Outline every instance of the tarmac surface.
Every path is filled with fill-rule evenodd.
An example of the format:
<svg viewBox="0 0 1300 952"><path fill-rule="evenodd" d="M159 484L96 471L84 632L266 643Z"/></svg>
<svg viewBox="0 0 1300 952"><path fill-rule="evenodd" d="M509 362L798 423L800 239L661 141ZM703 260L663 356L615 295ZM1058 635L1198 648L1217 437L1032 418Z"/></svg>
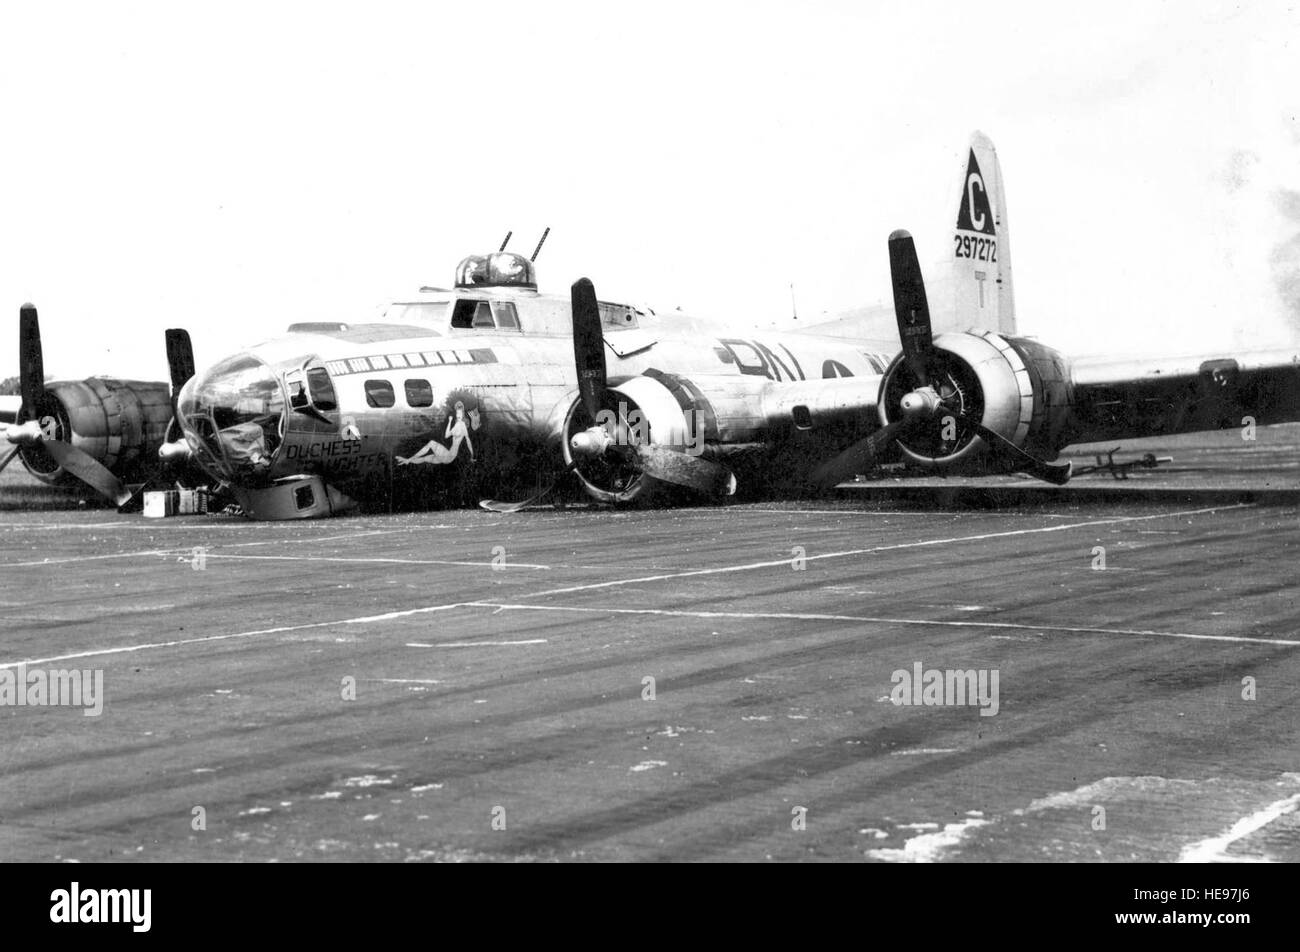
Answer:
<svg viewBox="0 0 1300 952"><path fill-rule="evenodd" d="M427 860L1300 861L1300 456L1297 427L1280 427L1244 449L1223 435L1178 445L1176 465L1121 481L1097 473L1051 491L1019 480L945 481L930 495L873 481L823 501L652 511L535 508L510 516L462 510L270 524L217 515L157 520L94 509L0 512L0 732L0 859L44 861ZM16 677L102 671L102 710L16 703Z"/></svg>

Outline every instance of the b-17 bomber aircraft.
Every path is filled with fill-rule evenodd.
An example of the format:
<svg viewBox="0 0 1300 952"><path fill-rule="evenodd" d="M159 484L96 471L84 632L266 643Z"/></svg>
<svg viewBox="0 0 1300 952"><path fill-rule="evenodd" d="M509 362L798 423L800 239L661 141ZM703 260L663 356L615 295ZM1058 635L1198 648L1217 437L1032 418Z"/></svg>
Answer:
<svg viewBox="0 0 1300 952"><path fill-rule="evenodd" d="M168 332L171 383L101 386L71 405L77 385L42 382L35 311L24 309L21 341L23 398L6 435L30 470L48 479L70 472L121 503L124 455L138 462L151 454L196 465L255 519L315 518L366 505L481 505L497 511L516 511L567 479L601 503L677 502L806 493L898 461L927 474L1025 474L1059 485L1070 479L1070 464L1055 461L1064 447L1076 443L1238 426L1247 415L1260 425L1300 419L1300 359L1295 351L1216 354L1161 360L1069 358L1037 340L1017 336L1005 202L998 160L990 140L976 132L967 153L941 315L948 330L937 334L912 237L898 230L888 240L897 335L851 338L810 330L738 332L704 319L599 300L591 281L580 279L566 298L538 292L534 260L503 250L462 260L452 289L428 288L390 304L376 323L295 323L281 336L223 358L196 375L185 333Z"/></svg>

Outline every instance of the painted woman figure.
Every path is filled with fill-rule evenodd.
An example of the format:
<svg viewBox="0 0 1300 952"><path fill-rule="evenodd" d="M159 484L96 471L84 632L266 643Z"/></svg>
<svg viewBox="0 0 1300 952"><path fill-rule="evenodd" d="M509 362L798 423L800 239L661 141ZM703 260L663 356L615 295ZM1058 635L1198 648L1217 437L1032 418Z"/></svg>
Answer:
<svg viewBox="0 0 1300 952"><path fill-rule="evenodd" d="M443 465L453 462L459 455L462 442L468 447L470 463L475 462L474 449L464 403L458 400L455 404L455 414L448 417L444 438L450 441L450 445L446 445L434 438L410 457L396 456L395 460L400 465L422 464Z"/></svg>

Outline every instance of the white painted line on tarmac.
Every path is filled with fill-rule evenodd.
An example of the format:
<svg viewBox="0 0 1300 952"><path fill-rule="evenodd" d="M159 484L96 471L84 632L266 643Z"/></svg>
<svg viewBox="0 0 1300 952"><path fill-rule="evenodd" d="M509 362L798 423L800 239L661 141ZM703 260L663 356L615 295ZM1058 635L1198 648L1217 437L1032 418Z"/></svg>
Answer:
<svg viewBox="0 0 1300 952"><path fill-rule="evenodd" d="M25 567L97 561L113 559L129 559L147 556L163 556L187 554L191 553L196 545L186 545L137 551L57 558L50 558L20 562L0 563L0 568ZM383 530L354 533L302 540L287 540L281 536L271 540L261 540L223 544L227 548L239 548L279 544L284 545L300 544L304 542L320 542L359 538L372 535L389 534ZM206 555L213 555L213 551L208 551Z"/></svg>
<svg viewBox="0 0 1300 952"><path fill-rule="evenodd" d="M843 558L874 553L1047 533L1143 521L1222 512L1254 507L1254 504L1242 503L1230 505L1139 516L1129 516L1050 526L883 545L843 551L801 556L803 562ZM677 579L740 572L791 565L791 557L781 559L606 581L546 590L519 597L540 597Z"/></svg>
<svg viewBox="0 0 1300 952"><path fill-rule="evenodd" d="M416 642L406 643L406 647L415 648L463 648L486 647L522 646L548 643L548 639L526 639L528 640L451 642L439 643L424 643Z"/></svg>
<svg viewBox="0 0 1300 952"><path fill-rule="evenodd" d="M190 551L192 547L172 549L155 549L130 552L113 553L89 556L80 556L60 558L49 558L29 561L0 563L0 568L9 568L41 566L98 561L114 559L129 559L150 556L172 555Z"/></svg>
<svg viewBox="0 0 1300 952"><path fill-rule="evenodd" d="M780 509L737 507L736 511L747 513L752 512L767 514L786 515L820 514L836 516L889 517L901 516L946 517L962 518L981 513L980 510L934 510L880 511L848 509L844 510L826 509ZM986 514L1000 517L1015 516L1019 518L1054 519L1078 519L1078 513L1052 513L1033 510L1022 512L1002 510L988 510Z"/></svg>
<svg viewBox="0 0 1300 952"><path fill-rule="evenodd" d="M127 654L161 648L171 648L271 635L349 624L363 624L393 620L425 613L445 611L470 605L492 607L494 602L457 602L358 617L189 638L87 650L42 658L0 663L0 669L13 668L20 664L37 665L84 658ZM1236 504L1135 517L1119 517L1072 524L897 544L807 556L806 561L848 557L861 554L1041 533L1253 508L1253 504ZM1300 642L1278 639L1114 629L1060 628L988 622L920 621L916 619L892 619L851 616L829 616L807 615L808 619L837 620L898 624L925 624L953 627L1009 628L1078 633L1145 635L1203 640L1295 646ZM790 564L790 558L777 560L610 581L541 591L516 597L530 598L687 577L737 572ZM802 616L774 614L767 616L731 612L732 617L765 617L797 619ZM665 614L693 614L661 610L626 610L621 611ZM729 617L728 613L694 613L701 617ZM620 611L613 609L588 609L608 613ZM152 549L149 554L166 554Z"/></svg>
<svg viewBox="0 0 1300 952"><path fill-rule="evenodd" d="M969 515L969 512L934 510L889 511L817 509L788 509L754 508L747 507L736 511L746 513L752 512L766 514L788 515L797 516L807 514L822 514L838 516L922 516L933 517ZM1040 516L1045 515L1040 513L1033 513L1029 515Z"/></svg>
<svg viewBox="0 0 1300 952"><path fill-rule="evenodd" d="M1016 630L1051 633L1144 636L1295 647L1300 647L1300 640L1260 637L1206 634L1137 629L1061 626L988 621L967 621L812 613L705 611L518 604L479 601L466 603L467 607L491 608L497 611L547 611L592 614L642 615L715 619L848 622L908 626Z"/></svg>
<svg viewBox="0 0 1300 952"><path fill-rule="evenodd" d="M359 682L399 684L436 685L444 683L442 680L424 679L377 678L359 678Z"/></svg>
<svg viewBox="0 0 1300 952"><path fill-rule="evenodd" d="M171 648L272 635L350 624L366 624L463 607L463 603L451 603L446 605L429 606L380 614L302 624L188 638L87 650L42 658L5 662L0 662L0 670L14 668L21 664L31 666L47 664L84 658L128 654L160 648Z"/></svg>
<svg viewBox="0 0 1300 952"><path fill-rule="evenodd" d="M535 570L550 570L551 566L539 564L507 561L497 564L487 561L468 561L398 558L390 557L329 557L274 555L246 555L207 551L206 559L321 562L342 563L369 563L464 566L487 568L497 571L520 568Z"/></svg>
<svg viewBox="0 0 1300 952"><path fill-rule="evenodd" d="M59 523L12 523L0 524L0 529L7 530L11 529L32 530L80 530L106 528L127 528L130 524L110 522L108 523L79 524Z"/></svg>
<svg viewBox="0 0 1300 952"><path fill-rule="evenodd" d="M191 544L138 551L112 553L0 563L0 568L27 567L119 559L129 559L147 556L164 556L190 553L196 546ZM368 537L408 533L412 531L409 526L398 529L382 530L365 530L317 537L311 536L300 538L279 536L275 538L233 543L220 543L222 549L254 547L272 545L293 545L314 544L345 540L349 541ZM439 525L420 528L452 529L458 527L450 525ZM211 557L222 554L209 548L206 554ZM197 527L206 531L206 527Z"/></svg>

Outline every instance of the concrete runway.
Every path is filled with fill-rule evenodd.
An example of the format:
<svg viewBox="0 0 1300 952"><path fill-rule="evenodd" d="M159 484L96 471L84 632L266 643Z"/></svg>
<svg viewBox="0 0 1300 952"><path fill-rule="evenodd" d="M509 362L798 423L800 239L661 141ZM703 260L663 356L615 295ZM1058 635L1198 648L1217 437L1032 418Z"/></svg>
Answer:
<svg viewBox="0 0 1300 952"><path fill-rule="evenodd" d="M5 616L0 671L103 670L104 703L97 718L72 707L0 706L0 858L7 860L968 860L1300 860L1300 605L1295 588L1300 536L1293 474L1286 494L1261 500L1150 481L1120 497L1089 492L1085 479L1045 498L1035 488L1000 508L899 501L875 484L828 502L629 512L535 509L509 517L467 510L274 525L218 516L149 520L108 511L0 512L0 598ZM958 704L946 685L925 704L893 704L896 682L919 667L984 672L987 704Z"/></svg>

